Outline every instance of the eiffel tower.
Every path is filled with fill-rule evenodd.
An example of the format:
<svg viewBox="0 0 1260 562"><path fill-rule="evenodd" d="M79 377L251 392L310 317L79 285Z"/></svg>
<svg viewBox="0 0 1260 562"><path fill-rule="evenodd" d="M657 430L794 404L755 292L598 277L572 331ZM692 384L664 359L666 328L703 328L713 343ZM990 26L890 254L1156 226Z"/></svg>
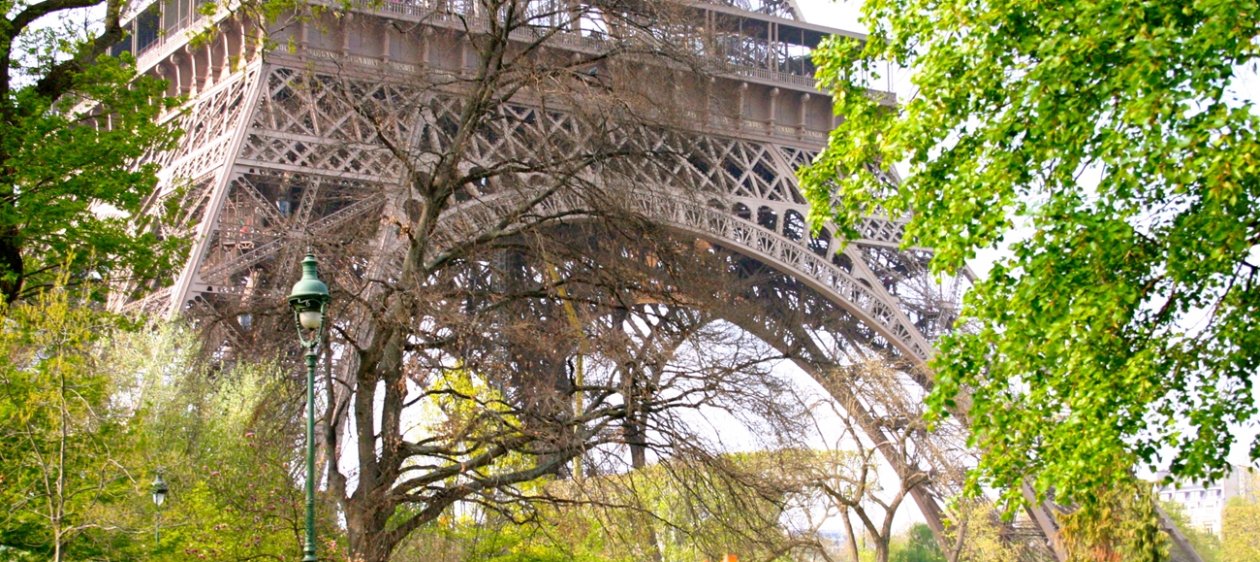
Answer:
<svg viewBox="0 0 1260 562"><path fill-rule="evenodd" d="M259 302L281 302L300 255L312 248L344 274L337 286L358 287L361 302L373 300L372 282L397 279L408 259L441 259L470 241L523 233L555 217L592 216L605 204L730 256L731 263L764 271L765 284L746 294L757 306L714 312L782 350L861 420L862 430L885 449L896 429L894 401L915 401L932 382L921 366L932 356L934 339L951 327L966 278L939 280L927 273L930 248L901 249L902 221L868 217L855 240L840 240L831 226L811 235L794 170L820 151L836 121L828 95L816 89L810 53L827 34L856 35L805 22L793 0L661 3L577 0L494 2L471 0L314 0L282 16L264 19L239 5L207 14L202 0L160 0L138 8L130 17L130 37L114 51L134 53L140 71L168 79L171 94L189 97L175 118L186 134L179 149L153 156L162 168L153 210L177 208L177 218L163 234L191 238L190 259L169 285L125 306L158 314L192 313L216 318L224 340L244 338L258 321ZM892 451L881 449L900 476L931 475L910 494L938 537L945 529L943 501L959 491L966 453L933 457L931 469L899 463ZM906 388L859 396L861 382L844 378L856 355L883 357L906 373ZM1059 556L1052 511L1044 507L1028 509L1030 541ZM439 208L418 203L410 187L443 174L461 179ZM420 258L406 252L412 226L431 217L431 255ZM492 102L494 116L471 129L463 126L471 109ZM958 451L958 443L929 447L930 435L916 435L925 450Z"/></svg>

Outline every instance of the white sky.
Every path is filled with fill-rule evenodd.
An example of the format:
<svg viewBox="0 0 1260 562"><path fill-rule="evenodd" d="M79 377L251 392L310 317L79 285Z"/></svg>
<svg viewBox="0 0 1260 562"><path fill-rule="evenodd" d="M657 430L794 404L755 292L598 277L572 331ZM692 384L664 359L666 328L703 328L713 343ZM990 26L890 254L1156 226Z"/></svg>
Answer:
<svg viewBox="0 0 1260 562"><path fill-rule="evenodd" d="M866 29L858 22L858 12L861 2L852 0L841 0L837 1L825 0L797 0L805 20L811 23L828 26L844 30L865 33Z"/></svg>

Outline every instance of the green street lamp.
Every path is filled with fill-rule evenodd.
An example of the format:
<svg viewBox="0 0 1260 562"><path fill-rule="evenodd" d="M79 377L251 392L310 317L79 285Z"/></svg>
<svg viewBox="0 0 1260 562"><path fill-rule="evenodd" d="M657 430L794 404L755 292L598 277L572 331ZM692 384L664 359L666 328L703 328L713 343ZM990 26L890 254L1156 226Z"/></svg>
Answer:
<svg viewBox="0 0 1260 562"><path fill-rule="evenodd" d="M161 509L168 493L169 489L163 478L160 469L156 475L154 480L151 485L152 498L156 507L155 522L155 544L160 547L160 533Z"/></svg>
<svg viewBox="0 0 1260 562"><path fill-rule="evenodd" d="M294 286L287 300L293 310L300 343L306 351L307 380L306 481L306 537L302 562L316 562L314 514L314 461L315 453L314 430L314 382L318 347L321 341L326 309L330 298L327 285L318 278L317 261L311 253L302 260L302 277Z"/></svg>

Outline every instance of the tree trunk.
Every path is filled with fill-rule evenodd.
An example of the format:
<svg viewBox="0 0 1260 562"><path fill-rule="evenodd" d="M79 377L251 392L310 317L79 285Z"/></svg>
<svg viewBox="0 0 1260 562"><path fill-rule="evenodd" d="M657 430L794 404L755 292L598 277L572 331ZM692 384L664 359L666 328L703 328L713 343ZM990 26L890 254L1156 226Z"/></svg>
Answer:
<svg viewBox="0 0 1260 562"><path fill-rule="evenodd" d="M371 525L358 518L352 520L348 517L347 524L347 532L350 554L350 560L354 562L388 562L394 546L387 532L383 530L384 525ZM321 558L327 558L327 552Z"/></svg>
<svg viewBox="0 0 1260 562"><path fill-rule="evenodd" d="M847 509L843 513L845 528L847 535L846 539L849 547L850 557L851 562L860 562L860 554L857 541L858 538L855 534L851 519Z"/></svg>
<svg viewBox="0 0 1260 562"><path fill-rule="evenodd" d="M21 251L22 244L20 230L15 226L7 226L0 230L0 293L4 298L5 302L13 302L17 301L22 291L25 271L24 261ZM7 210L12 210L12 205L6 205Z"/></svg>
<svg viewBox="0 0 1260 562"><path fill-rule="evenodd" d="M391 549L386 545L384 540L372 540L368 537L360 536L362 540L358 542L351 541L351 560L355 562L388 562L389 560Z"/></svg>
<svg viewBox="0 0 1260 562"><path fill-rule="evenodd" d="M883 539L878 539L875 541L876 553L876 562L888 562L889 558L889 548L887 540Z"/></svg>

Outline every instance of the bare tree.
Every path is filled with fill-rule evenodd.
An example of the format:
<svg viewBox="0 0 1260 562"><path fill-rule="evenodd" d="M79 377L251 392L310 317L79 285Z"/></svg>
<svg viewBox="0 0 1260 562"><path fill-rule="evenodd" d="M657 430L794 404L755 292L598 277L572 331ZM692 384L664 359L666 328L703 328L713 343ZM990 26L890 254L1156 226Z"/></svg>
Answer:
<svg viewBox="0 0 1260 562"><path fill-rule="evenodd" d="M804 451L783 458L793 460L783 470L784 485L797 490L808 509L822 503L827 513L838 514L845 527L849 559L856 561L859 555L857 538L864 533L872 539L877 561L888 561L894 520L904 502L915 489L940 476L932 467L934 447L917 401L909 393L910 379L886 363L872 360L850 365L832 375L832 384L844 384L845 392L832 392L832 396L814 403L815 420L838 420L839 427L818 427L817 431L833 443L829 449L821 451ZM899 467L890 479L886 467ZM886 488L888 480L896 481L896 487Z"/></svg>
<svg viewBox="0 0 1260 562"><path fill-rule="evenodd" d="M696 105L685 99L663 99L658 80L703 84L704 64L690 52L677 2L644 2L602 5L484 0L452 30L461 49L455 68L423 74L378 97L364 95L358 82L332 71L309 79L367 129L403 179L403 190L384 194L385 217L376 235L325 246L339 308L330 374L326 381L323 434L328 490L345 516L351 556L368 561L385 560L404 537L460 502L499 512L538 499L523 483L574 476L598 457L587 452L626 443L632 466L643 466L651 449L681 454L695 439L680 411L773 401L763 377L768 354L727 354L721 366L710 360L682 369L670 364L675 347L708 322L696 294L712 299L721 289L677 278L703 257L636 213L633 185L675 177L674 168L686 161L670 125ZM601 40L591 51L554 48L566 31L598 23ZM421 115L412 123L399 115Z"/></svg>
<svg viewBox="0 0 1260 562"><path fill-rule="evenodd" d="M433 519L457 502L476 504L488 511L519 514L520 505L551 497L522 484L546 478L607 474L644 467L649 455L706 459L713 447L705 447L695 425L704 418L685 415L683 411L773 412L786 390L769 374L768 363L783 356L740 331L713 323L705 310L735 284L721 275L726 264L644 224L605 216L605 222L568 225L499 238L438 270L406 296L425 303L423 319L405 317L412 330L381 351L348 330L340 332L357 359L354 378L331 381L335 407L329 445L356 447L353 455L332 447L342 469L331 474L332 490L354 489L341 497L354 554L379 560L410 531ZM396 353L392 370L374 378L391 349ZM342 402L336 390L358 385ZM708 282L696 278L704 271L716 273ZM764 427L768 434L783 434L784 428ZM786 425L787 414L770 422Z"/></svg>
<svg viewBox="0 0 1260 562"><path fill-rule="evenodd" d="M322 54L304 69L291 65L271 72L257 122L289 123L266 140L246 139L246 154L284 153L288 167L350 161L341 177L315 182L281 173L241 172L257 189L226 194L241 220L286 225L284 213L333 216L322 208L380 210L381 219L342 222L306 236L334 290L333 330L321 392L323 462L327 491L345 518L352 556L369 561L385 560L407 534L459 503L496 511L535 500L525 483L643 467L654 458L702 453L685 411L774 409L777 391L764 366L784 350L749 346L736 339L679 355L678 348L691 338L708 338L718 314L755 295L729 256L645 219L642 206L667 207L682 198L703 208L726 193L700 193L696 178L717 172L724 156L708 164L693 161L698 116L729 114L730 92L709 96L721 64L695 55L698 44L715 40L696 7L672 1L578 3L509 0L467 2L385 3L344 14L316 10L273 35ZM263 240L221 229L203 279L261 260ZM242 288L255 335L289 319L283 310L264 311L248 295L275 295L287 286L283 279L250 272L248 280L220 278ZM351 41L382 36L381 50L416 54L422 65L346 64ZM398 181L391 186L352 177L367 168ZM419 21L372 17L373 10L401 11ZM310 201L279 212L272 201ZM273 264L297 261L278 251ZM222 323L236 323L229 308Z"/></svg>

